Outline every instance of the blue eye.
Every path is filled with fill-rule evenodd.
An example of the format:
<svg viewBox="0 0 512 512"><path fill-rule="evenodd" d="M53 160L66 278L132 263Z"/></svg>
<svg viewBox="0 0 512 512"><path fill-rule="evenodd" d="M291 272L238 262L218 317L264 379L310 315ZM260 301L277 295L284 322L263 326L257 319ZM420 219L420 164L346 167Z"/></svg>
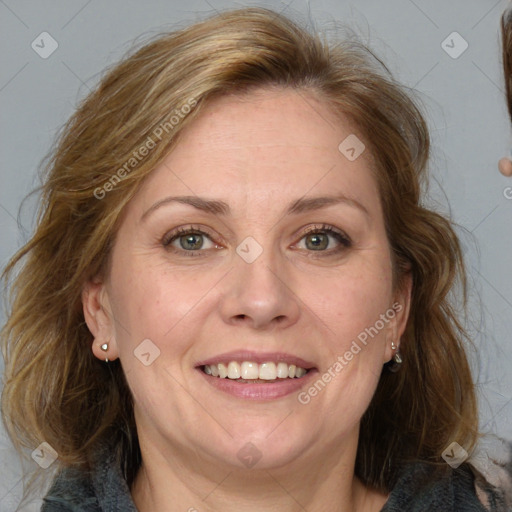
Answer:
<svg viewBox="0 0 512 512"><path fill-rule="evenodd" d="M312 227L308 229L306 234L301 238L306 240L306 248L312 250L312 252L327 252L331 253L340 251L351 246L352 243L349 237L335 228L324 224L320 227ZM329 250L330 241L332 238L340 245Z"/></svg>
<svg viewBox="0 0 512 512"><path fill-rule="evenodd" d="M199 255L194 252L203 249L209 249L217 247L210 239L209 235L200 229L196 229L191 227L192 228L180 228L166 236L162 241L163 246L170 250L174 250L176 252L181 252L189 256L194 256ZM205 247L205 239L210 240L210 246ZM179 247L173 244L178 241Z"/></svg>
<svg viewBox="0 0 512 512"><path fill-rule="evenodd" d="M162 245L169 250L187 256L205 256L207 250L216 249L220 247L213 242L209 234L198 228L191 226L186 228L179 228L166 235L162 241ZM339 253L345 249L351 247L352 243L349 237L342 232L332 226L324 224L320 226L313 226L307 229L299 241L306 240L305 249L309 252L318 253L327 256ZM330 247L334 243L336 247Z"/></svg>

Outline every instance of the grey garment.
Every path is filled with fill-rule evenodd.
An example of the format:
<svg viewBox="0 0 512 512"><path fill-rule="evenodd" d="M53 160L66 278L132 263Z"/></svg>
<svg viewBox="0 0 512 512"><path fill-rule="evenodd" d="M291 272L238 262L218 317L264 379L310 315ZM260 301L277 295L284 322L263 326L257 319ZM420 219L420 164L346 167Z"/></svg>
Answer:
<svg viewBox="0 0 512 512"><path fill-rule="evenodd" d="M96 453L92 462L93 469L91 472L74 468L66 468L58 474L43 501L41 512L138 512L132 499L128 485L122 474L120 466L116 462L114 452L104 445Z"/></svg>
<svg viewBox="0 0 512 512"><path fill-rule="evenodd" d="M455 469L446 468L446 474L442 477L428 482L427 478L432 469L425 464L419 463L411 466L403 471L381 512L506 512L512 512L507 505L504 491L496 488L485 480L470 464L465 463ZM480 490L477 496L476 486ZM482 498L486 506L481 502Z"/></svg>
<svg viewBox="0 0 512 512"><path fill-rule="evenodd" d="M475 492L475 475L469 464L463 464L457 469L446 468L446 475L426 483L432 468L423 463L409 465L402 473L381 512L511 512L505 503L503 493L498 489L480 480L480 487L487 496L488 508L483 506ZM62 471L58 474L44 500L41 512L137 512L127 484L111 450L104 448L99 450L94 460L94 470L90 472L69 468Z"/></svg>

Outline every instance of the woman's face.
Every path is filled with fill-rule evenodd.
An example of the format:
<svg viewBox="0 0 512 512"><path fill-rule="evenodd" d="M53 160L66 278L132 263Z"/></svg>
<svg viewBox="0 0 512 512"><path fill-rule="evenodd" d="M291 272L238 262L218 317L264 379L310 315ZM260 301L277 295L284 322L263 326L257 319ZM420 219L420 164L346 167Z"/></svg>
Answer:
<svg viewBox="0 0 512 512"><path fill-rule="evenodd" d="M391 258L378 191L369 166L370 156L352 136L339 150L340 143L354 133L349 124L334 117L327 104L320 103L309 94L286 90L262 90L241 98L225 97L211 103L183 133L178 145L152 173L125 210L113 250L108 280L93 287L112 321L88 322L96 337L94 352L103 358L97 346L110 338L109 358L119 357L134 397L138 434L172 453L189 453L198 458L247 468L260 457L258 467L270 468L328 453L345 442L356 446L359 421L373 396L384 363L392 358L391 341L397 344L406 320L409 291L399 295L393 294ZM305 376L290 378L294 365L309 370ZM213 375L227 371L232 378ZM239 371L247 378L237 381Z"/></svg>

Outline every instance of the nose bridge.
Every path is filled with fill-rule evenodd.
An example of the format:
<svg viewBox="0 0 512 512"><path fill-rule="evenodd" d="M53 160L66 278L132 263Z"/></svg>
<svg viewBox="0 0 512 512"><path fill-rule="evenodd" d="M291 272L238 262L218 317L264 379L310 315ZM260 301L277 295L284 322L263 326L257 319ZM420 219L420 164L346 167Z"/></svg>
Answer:
<svg viewBox="0 0 512 512"><path fill-rule="evenodd" d="M223 300L222 311L225 321L230 322L243 319L254 327L260 328L278 322L292 323L296 321L299 309L296 298L291 289L291 283L286 282L286 276L279 252L275 250L270 236L266 237L267 244L260 244L254 237L248 236L237 247L233 263L234 267L229 279L229 288Z"/></svg>

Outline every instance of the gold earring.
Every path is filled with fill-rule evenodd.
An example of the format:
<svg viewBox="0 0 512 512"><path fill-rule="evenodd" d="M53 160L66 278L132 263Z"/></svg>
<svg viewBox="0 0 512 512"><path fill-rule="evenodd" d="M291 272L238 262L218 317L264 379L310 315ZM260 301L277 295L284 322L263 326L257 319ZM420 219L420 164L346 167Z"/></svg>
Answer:
<svg viewBox="0 0 512 512"><path fill-rule="evenodd" d="M105 352L109 351L108 350L108 343L104 343L99 347ZM105 362L109 363L108 357L106 357L105 360Z"/></svg>

